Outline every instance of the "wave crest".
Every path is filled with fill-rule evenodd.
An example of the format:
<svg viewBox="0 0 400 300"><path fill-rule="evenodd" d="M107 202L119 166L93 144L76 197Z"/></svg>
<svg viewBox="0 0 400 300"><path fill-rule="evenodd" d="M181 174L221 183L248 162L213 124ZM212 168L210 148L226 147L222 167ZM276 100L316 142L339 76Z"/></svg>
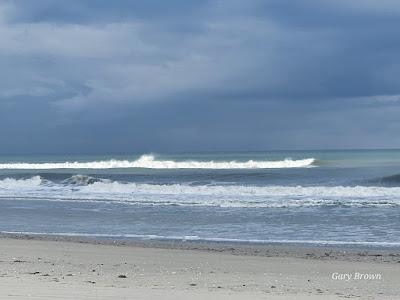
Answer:
<svg viewBox="0 0 400 300"><path fill-rule="evenodd" d="M41 177L39 176L33 176L33 177L25 179L5 178L1 180L0 181L0 189L22 189L33 188L37 187L41 185L43 181Z"/></svg>
<svg viewBox="0 0 400 300"><path fill-rule="evenodd" d="M277 208L290 207L335 206L368 207L400 207L400 187L356 186L261 186L215 185L163 184L135 183L125 183L116 181L96 179L93 183L93 178L84 176L76 182L76 176L71 177L70 180L59 183L44 180L37 175L29 179L17 179L7 178L0 181L0 198L55 201L97 202L118 203L129 205L162 205L195 206L238 207L248 208L265 207Z"/></svg>
<svg viewBox="0 0 400 300"><path fill-rule="evenodd" d="M97 182L101 181L101 179L100 179L86 175L74 175L69 178L64 180L63 181L64 184L69 184L73 185L84 186L96 183Z"/></svg>
<svg viewBox="0 0 400 300"><path fill-rule="evenodd" d="M374 184L378 184L384 186L400 186L400 174L396 174L394 175L386 176L379 178L374 179L369 181L369 183Z"/></svg>
<svg viewBox="0 0 400 300"><path fill-rule="evenodd" d="M193 160L189 161L158 160L152 155L143 155L135 161L121 160L93 161L94 162L66 162L44 163L6 163L0 164L0 169L37 169L41 170L54 169L102 169L125 168L137 168L160 169L263 169L286 168L300 168L312 166L315 161L314 158L301 159L297 160L287 159L279 161L260 161L250 160L245 162L231 161L197 161Z"/></svg>

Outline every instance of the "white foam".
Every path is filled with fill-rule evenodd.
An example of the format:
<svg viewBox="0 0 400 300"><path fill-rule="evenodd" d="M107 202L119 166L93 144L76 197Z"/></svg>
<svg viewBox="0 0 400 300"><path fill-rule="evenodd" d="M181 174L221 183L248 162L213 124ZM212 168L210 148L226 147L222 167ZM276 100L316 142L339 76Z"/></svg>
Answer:
<svg viewBox="0 0 400 300"><path fill-rule="evenodd" d="M184 161L162 160L158 160L152 155L143 155L138 159L133 161L123 160L115 160L84 162L71 162L37 163L4 163L0 164L0 169L85 169L101 169L124 168L139 168L162 169L262 169L285 168L296 168L309 167L315 162L315 158L310 158L297 160L287 159L279 161L258 161L250 160L245 162L231 161Z"/></svg>
<svg viewBox="0 0 400 300"><path fill-rule="evenodd" d="M216 196L220 195L231 196L277 196L313 198L320 197L346 197L351 198L374 197L400 197L400 187L386 187L364 186L267 186L251 186L229 185L202 185L172 184L164 185L140 183L123 183L115 181L109 181L101 181L82 187L80 191L103 193L138 193L179 195L183 194L188 195L201 195Z"/></svg>
<svg viewBox="0 0 400 300"><path fill-rule="evenodd" d="M30 189L39 186L42 182L42 180L40 176L34 176L34 177L26 179L22 179L6 178L2 180L0 180L0 189L14 190L17 189Z"/></svg>
<svg viewBox="0 0 400 300"><path fill-rule="evenodd" d="M4 198L37 200L62 201L95 202L100 201L114 203L149 205L213 206L222 207L299 207L344 205L356 207L373 206L400 206L400 187L343 186L248 186L226 185L206 185L196 186L184 184L176 184L168 185L137 183L124 183L106 180L96 182L87 185L44 183L38 175L32 178L23 180L5 179L0 181L0 197Z"/></svg>
<svg viewBox="0 0 400 300"><path fill-rule="evenodd" d="M285 207L308 206L335 205L366 206L381 206L400 205L400 187L334 186L330 187L324 186L313 186L309 187L295 186L242 186L232 185L224 186L220 185L214 186L205 185L199 186L193 186L181 184L163 185L109 182L98 182L81 188L80 192L91 194L96 193L108 198L130 199L134 201L158 203L181 205L203 205L227 207Z"/></svg>

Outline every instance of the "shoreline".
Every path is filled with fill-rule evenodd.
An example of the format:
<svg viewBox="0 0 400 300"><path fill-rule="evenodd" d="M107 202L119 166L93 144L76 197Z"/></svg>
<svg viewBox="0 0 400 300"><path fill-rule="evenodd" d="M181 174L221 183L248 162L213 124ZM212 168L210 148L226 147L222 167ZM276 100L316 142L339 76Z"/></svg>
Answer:
<svg viewBox="0 0 400 300"><path fill-rule="evenodd" d="M291 243L284 244L276 243L248 243L194 240L187 240L127 239L105 238L78 236L38 234L10 233L6 233L2 232L0 235L0 240L5 239L63 242L96 245L103 245L123 247L128 247L181 250L222 253L227 254L245 256L278 257L285 257L305 259L314 259L328 261L332 260L386 263L400 263L400 248L396 247L381 247L357 245L328 245L322 244L318 245Z"/></svg>

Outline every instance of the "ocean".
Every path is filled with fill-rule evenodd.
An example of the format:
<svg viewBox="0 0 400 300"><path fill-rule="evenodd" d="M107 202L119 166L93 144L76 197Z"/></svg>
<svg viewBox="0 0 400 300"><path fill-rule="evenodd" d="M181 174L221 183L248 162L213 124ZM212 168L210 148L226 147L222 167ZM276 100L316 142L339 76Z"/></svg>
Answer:
<svg viewBox="0 0 400 300"><path fill-rule="evenodd" d="M311 244L387 246L400 247L400 150L349 150L345 151L284 151L224 153L137 154L127 155L56 155L0 156L0 231L7 233L21 233L78 236L102 238L209 241L255 243Z"/></svg>

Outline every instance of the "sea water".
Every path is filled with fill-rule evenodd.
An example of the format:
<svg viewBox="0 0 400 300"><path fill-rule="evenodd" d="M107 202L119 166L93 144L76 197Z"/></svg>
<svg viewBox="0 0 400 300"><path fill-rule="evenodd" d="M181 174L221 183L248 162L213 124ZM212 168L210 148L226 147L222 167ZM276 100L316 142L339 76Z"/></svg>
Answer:
<svg viewBox="0 0 400 300"><path fill-rule="evenodd" d="M9 232L140 239L233 241L241 242L368 245L387 246L400 246L400 150L350 150L344 151L288 151L221 153L140 154L120 155L48 155L0 156L0 231Z"/></svg>

